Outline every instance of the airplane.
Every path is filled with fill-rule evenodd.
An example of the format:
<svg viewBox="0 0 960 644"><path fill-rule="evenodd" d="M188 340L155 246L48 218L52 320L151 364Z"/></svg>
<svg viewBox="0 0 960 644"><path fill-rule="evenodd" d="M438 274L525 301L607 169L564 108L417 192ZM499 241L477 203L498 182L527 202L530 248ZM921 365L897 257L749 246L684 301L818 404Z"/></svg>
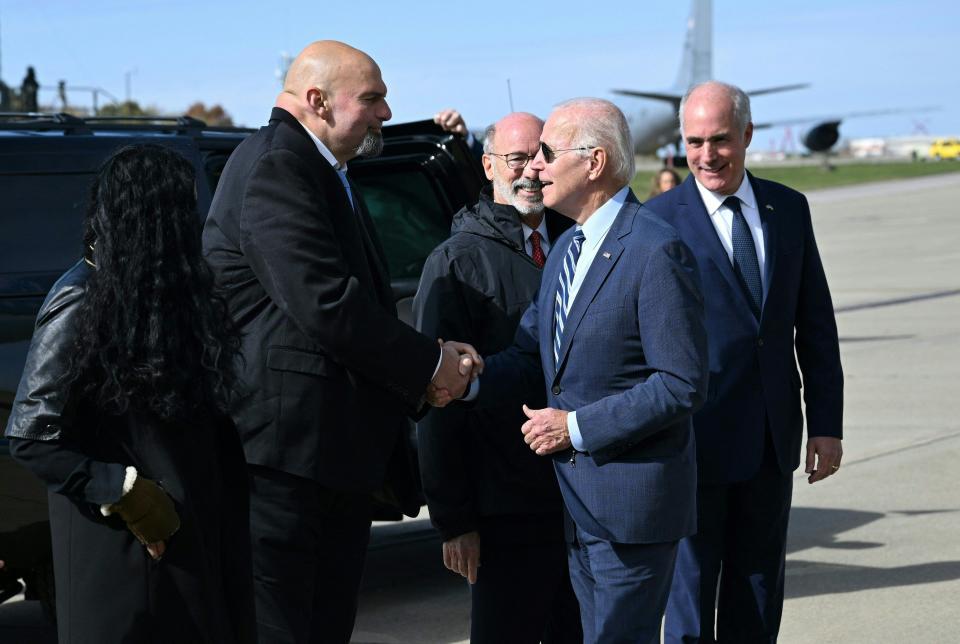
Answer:
<svg viewBox="0 0 960 644"><path fill-rule="evenodd" d="M690 86L713 79L712 50L712 0L692 0L681 63L674 86L660 91L646 91L626 89L610 90L619 97L615 101L627 117L635 152L639 154L652 154L671 143L680 151L680 127L677 115L681 98ZM928 111L937 108L923 107L872 110L822 117L803 117L766 122L754 122L754 130L797 124L811 124L798 139L812 152L827 153L840 138L839 128L844 118L872 116L902 112ZM751 97L774 93L808 88L810 83L795 83L746 91Z"/></svg>

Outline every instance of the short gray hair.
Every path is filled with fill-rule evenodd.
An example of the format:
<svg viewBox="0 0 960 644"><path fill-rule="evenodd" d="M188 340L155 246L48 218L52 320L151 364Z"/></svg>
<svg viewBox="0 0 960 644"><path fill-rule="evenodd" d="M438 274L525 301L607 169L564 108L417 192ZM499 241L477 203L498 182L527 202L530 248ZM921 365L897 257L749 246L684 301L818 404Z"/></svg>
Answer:
<svg viewBox="0 0 960 644"><path fill-rule="evenodd" d="M565 109L574 108L589 112L590 116L577 122L574 138L571 143L572 147L603 148L610 159L614 177L626 184L632 180L635 173L635 159L629 126L623 112L610 101L596 98L574 98L558 104L555 109ZM581 151L581 156L586 156L588 151Z"/></svg>
<svg viewBox="0 0 960 644"><path fill-rule="evenodd" d="M748 125L752 120L749 96L737 86L719 81L712 80L693 85L684 94L679 105L678 116L682 133L684 129L684 110L688 99L697 90L707 86L713 86L723 90L727 95L732 105L733 116L741 134L745 132Z"/></svg>
<svg viewBox="0 0 960 644"><path fill-rule="evenodd" d="M483 154L491 154L493 151L494 139L496 132L496 125L495 123L488 126L484 131L483 148Z"/></svg>

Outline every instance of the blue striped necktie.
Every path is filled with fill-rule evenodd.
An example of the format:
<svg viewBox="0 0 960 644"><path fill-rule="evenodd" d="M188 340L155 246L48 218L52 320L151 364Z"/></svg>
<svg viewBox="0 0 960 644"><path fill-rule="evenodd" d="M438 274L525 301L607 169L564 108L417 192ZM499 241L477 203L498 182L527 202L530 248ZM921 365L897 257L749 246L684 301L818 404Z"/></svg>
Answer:
<svg viewBox="0 0 960 644"><path fill-rule="evenodd" d="M566 318L571 303L570 292L575 273L577 262L580 256L585 236L578 226L564 258L559 280L555 301L555 323L553 348L554 350L555 366L559 361L560 350Z"/></svg>
<svg viewBox="0 0 960 644"><path fill-rule="evenodd" d="M749 227L741 210L739 197L731 196L724 201L724 205L733 212L732 233L733 258L735 271L739 274L750 300L752 310L757 319L760 318L762 303L762 285L758 259L754 240Z"/></svg>
<svg viewBox="0 0 960 644"><path fill-rule="evenodd" d="M353 197L352 190L347 175L347 170L344 168L336 168L336 171L347 194L348 199L354 211L356 212L357 207Z"/></svg>

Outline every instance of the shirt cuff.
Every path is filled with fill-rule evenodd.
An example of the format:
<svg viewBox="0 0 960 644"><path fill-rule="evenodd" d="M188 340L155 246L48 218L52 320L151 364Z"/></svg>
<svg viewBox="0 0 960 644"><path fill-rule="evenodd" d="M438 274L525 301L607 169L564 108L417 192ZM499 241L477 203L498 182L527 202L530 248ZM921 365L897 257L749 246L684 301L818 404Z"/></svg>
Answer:
<svg viewBox="0 0 960 644"><path fill-rule="evenodd" d="M468 146L473 147L476 141L476 140L472 132L468 130L466 135L465 137L465 141Z"/></svg>
<svg viewBox="0 0 960 644"><path fill-rule="evenodd" d="M572 447L577 451L581 452L585 452L583 439L578 424L576 416L576 411L571 411L567 417L567 427Z"/></svg>
<svg viewBox="0 0 960 644"><path fill-rule="evenodd" d="M121 499L131 491L138 475L136 468L132 466L127 466L125 470L125 476L122 489ZM100 507L100 511L103 516L106 517L110 516L113 512L111 508L113 504L102 504Z"/></svg>
<svg viewBox="0 0 960 644"><path fill-rule="evenodd" d="M431 378L431 383L435 379L440 368L442 363L443 355L443 351L442 346L440 350L440 355L437 362L435 369Z"/></svg>
<svg viewBox="0 0 960 644"><path fill-rule="evenodd" d="M474 401L478 397L479 393L480 382L478 377L478 379L471 381L467 389L465 394L459 399L462 402L469 402Z"/></svg>

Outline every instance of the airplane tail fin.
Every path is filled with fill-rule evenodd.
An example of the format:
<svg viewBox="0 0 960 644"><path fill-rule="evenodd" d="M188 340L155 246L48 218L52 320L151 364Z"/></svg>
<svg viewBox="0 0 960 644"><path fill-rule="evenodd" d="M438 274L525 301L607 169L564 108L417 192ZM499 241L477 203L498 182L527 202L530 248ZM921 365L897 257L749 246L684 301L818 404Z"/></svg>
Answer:
<svg viewBox="0 0 960 644"><path fill-rule="evenodd" d="M687 24L687 29L682 58L674 87L682 93L692 85L713 79L712 56L712 0L693 0Z"/></svg>
<svg viewBox="0 0 960 644"><path fill-rule="evenodd" d="M712 0L692 0L691 5L681 62L675 83L671 89L660 91L643 91L623 89L610 90L615 94L668 102L676 108L686 90L693 85L712 79Z"/></svg>

